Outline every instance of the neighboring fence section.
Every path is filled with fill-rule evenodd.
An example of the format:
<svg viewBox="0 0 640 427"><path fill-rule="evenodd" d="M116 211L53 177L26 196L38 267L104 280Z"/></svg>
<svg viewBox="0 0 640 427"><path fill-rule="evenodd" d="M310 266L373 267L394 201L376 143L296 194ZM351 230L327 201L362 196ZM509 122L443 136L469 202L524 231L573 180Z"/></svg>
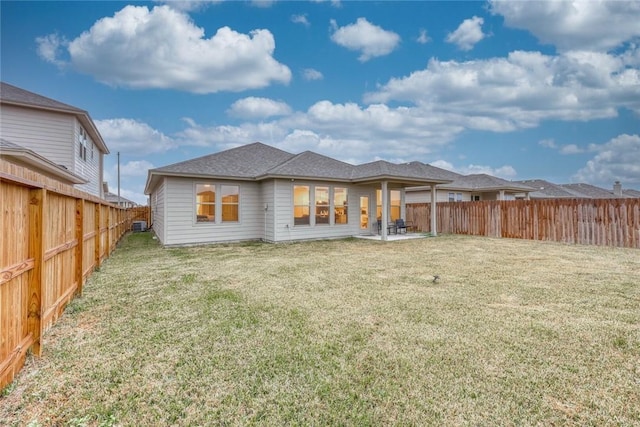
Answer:
<svg viewBox="0 0 640 427"><path fill-rule="evenodd" d="M27 169L0 159L0 200L1 204L0 231L0 390L11 381L23 365L27 351L31 349L36 356L42 352L41 335L58 319L67 303L74 295L82 293L82 288L87 278L109 255L115 248L118 241L130 228L134 211L121 209L104 201Z"/></svg>
<svg viewBox="0 0 640 427"><path fill-rule="evenodd" d="M630 199L557 199L501 201L457 202L437 203L437 233L458 234L554 241L567 243L578 244L640 248L640 198ZM414 224L419 231L430 232L430 204L408 204L406 208L406 218Z"/></svg>

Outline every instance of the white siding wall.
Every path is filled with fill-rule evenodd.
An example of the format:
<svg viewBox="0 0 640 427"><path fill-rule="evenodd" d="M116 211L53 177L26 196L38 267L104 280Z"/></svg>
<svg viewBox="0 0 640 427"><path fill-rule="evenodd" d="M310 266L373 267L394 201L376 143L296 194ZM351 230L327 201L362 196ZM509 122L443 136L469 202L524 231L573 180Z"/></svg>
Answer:
<svg viewBox="0 0 640 427"><path fill-rule="evenodd" d="M89 184L75 185L78 189L100 197L102 196L102 154L97 148L91 138L87 136L87 162L81 160L78 156L78 136L80 124L74 115L45 111L2 104L0 114L0 126L2 137L7 140L29 149L46 158L56 164L64 166L71 172L88 180ZM91 160L91 150L93 146L94 156Z"/></svg>
<svg viewBox="0 0 640 427"><path fill-rule="evenodd" d="M180 245L238 241L262 239L264 235L264 219L265 213L260 184L251 182L192 180L194 179L165 177L166 184L165 203L166 236L163 245ZM238 223L197 223L195 212L195 182L206 183L223 183L233 185L239 185L240 191L239 211L240 219Z"/></svg>
<svg viewBox="0 0 640 427"><path fill-rule="evenodd" d="M359 234L359 202L360 190L355 186L344 184L324 182L318 182L278 180L275 183L275 213L276 217L275 224L275 242L295 240L323 239L332 238L349 237ZM317 185L333 187L344 187L348 189L348 224L328 225L308 225L298 226L294 225L293 210L293 185L309 185L313 200L313 186ZM311 205L311 215L315 211Z"/></svg>
<svg viewBox="0 0 640 427"><path fill-rule="evenodd" d="M166 214L165 203L165 192L166 184L165 186L166 179L163 179L154 192L150 195L150 203L152 215L151 221L152 223L153 229L161 244L165 244L166 227L165 229L166 222L165 218Z"/></svg>
<svg viewBox="0 0 640 427"><path fill-rule="evenodd" d="M267 209L265 215L264 227L265 227L263 240L270 242L275 242L275 205L276 207L275 198L275 189L276 181L272 180L270 181L266 181L261 183L262 196L263 204L267 205Z"/></svg>
<svg viewBox="0 0 640 427"><path fill-rule="evenodd" d="M74 118L73 156L74 162L74 173L89 181L87 184L77 185L76 187L91 194L102 197L102 178L101 174L102 154L99 150L90 136L86 132L87 147L86 160L79 157L79 142L80 130L82 126L78 120Z"/></svg>
<svg viewBox="0 0 640 427"><path fill-rule="evenodd" d="M55 163L67 167L70 171L74 171L75 123L76 119L72 115L36 110L2 104L0 112L0 128L4 139L20 145L33 151Z"/></svg>

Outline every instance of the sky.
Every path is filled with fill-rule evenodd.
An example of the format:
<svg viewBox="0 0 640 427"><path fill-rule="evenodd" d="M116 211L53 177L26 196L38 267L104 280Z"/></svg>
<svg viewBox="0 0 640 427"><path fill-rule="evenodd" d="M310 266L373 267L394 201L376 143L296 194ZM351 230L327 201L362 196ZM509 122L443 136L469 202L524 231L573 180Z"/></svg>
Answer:
<svg viewBox="0 0 640 427"><path fill-rule="evenodd" d="M120 152L120 195L143 205L147 170L259 141L295 154L308 150L354 164L378 160L397 162L420 161L463 174L486 173L510 180L544 179L558 184L584 182L610 189L616 180L626 188L640 188L640 1L611 1L262 1L154 1L150 2L96 1L0 1L0 74L2 81L88 111L111 152L105 159L105 178L111 191L117 193L117 156Z"/></svg>

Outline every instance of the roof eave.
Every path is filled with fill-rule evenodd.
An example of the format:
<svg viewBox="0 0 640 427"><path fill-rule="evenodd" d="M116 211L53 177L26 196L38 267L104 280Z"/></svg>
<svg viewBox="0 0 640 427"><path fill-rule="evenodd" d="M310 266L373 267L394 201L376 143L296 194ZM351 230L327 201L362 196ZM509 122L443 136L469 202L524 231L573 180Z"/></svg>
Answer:
<svg viewBox="0 0 640 427"><path fill-rule="evenodd" d="M1 153L2 157L6 157L18 159L21 162L45 171L54 176L73 184L87 184L89 181L55 164L47 159L28 149L16 149L3 147Z"/></svg>

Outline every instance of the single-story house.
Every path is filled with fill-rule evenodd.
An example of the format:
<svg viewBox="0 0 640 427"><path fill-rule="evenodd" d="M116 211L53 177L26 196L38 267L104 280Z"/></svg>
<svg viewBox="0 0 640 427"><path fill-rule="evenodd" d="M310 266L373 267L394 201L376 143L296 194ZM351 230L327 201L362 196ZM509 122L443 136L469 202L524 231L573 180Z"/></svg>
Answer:
<svg viewBox="0 0 640 427"><path fill-rule="evenodd" d="M462 175L448 171L449 176L452 180L450 183L438 185L436 192L436 202L452 202L475 201L498 200L514 200L518 198L528 199L529 192L534 190L529 186L516 182L506 180L486 174L478 174ZM406 203L431 203L431 188L428 186L419 186L406 189Z"/></svg>
<svg viewBox="0 0 640 427"><path fill-rule="evenodd" d="M257 142L213 154L149 170L144 194L149 195L152 214L151 225L160 242L166 246L253 240L272 242L349 237L364 234L378 233L377 221L386 224L405 215L404 188L414 186L433 186L449 182L447 171L419 162L396 164L385 161L377 161L357 166L309 151L294 154ZM386 241L388 232L387 227L380 227L381 238Z"/></svg>
<svg viewBox="0 0 640 427"><path fill-rule="evenodd" d="M582 198L597 199L620 198L628 198L639 197L633 195L634 190L623 190L620 182L616 180L611 190L584 183L562 184L555 184L544 180L536 179L528 180L518 181L522 184L532 187L535 190L529 193L530 199L567 199Z"/></svg>

